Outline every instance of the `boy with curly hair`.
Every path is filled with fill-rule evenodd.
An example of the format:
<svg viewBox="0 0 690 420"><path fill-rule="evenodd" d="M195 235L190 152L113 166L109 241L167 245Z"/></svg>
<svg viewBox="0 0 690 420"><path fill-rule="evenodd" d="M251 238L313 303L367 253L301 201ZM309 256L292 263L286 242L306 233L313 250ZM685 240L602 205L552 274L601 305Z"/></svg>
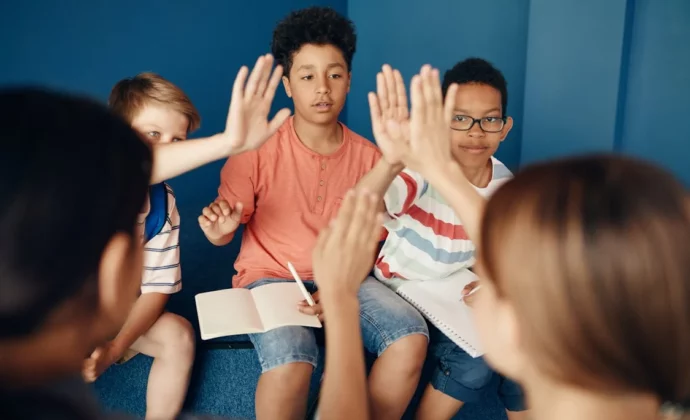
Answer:
<svg viewBox="0 0 690 420"><path fill-rule="evenodd" d="M352 59L357 46L353 23L330 8L314 7L293 12L278 24L274 31L272 49L278 63L284 67L283 86L294 104L294 115L261 147L240 157L230 157L222 171L218 199L203 210L199 223L210 242L222 247L230 242L240 224L246 224L240 252L235 264L236 272L232 286L252 288L268 283L293 281L286 263L292 262L301 278L314 291L311 252L315 244L317 232L335 216L346 194L379 161L380 153L372 143L350 130L338 120L350 87ZM362 339L367 350L379 356L369 377L370 398L375 419L401 418L417 385L428 342L428 331L424 320L415 309L378 281L370 279L363 283L359 295ZM256 393L256 414L258 419L299 419L305 416L310 379L318 358L318 348L313 328L289 326L250 336L261 362L262 372ZM303 311L320 315L319 296L315 292L316 307L301 306Z"/></svg>

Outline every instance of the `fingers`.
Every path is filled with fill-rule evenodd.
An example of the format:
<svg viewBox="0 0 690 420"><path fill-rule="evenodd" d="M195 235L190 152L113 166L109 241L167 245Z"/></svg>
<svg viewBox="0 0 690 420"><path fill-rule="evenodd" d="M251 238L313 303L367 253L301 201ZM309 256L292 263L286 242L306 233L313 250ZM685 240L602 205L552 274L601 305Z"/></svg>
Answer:
<svg viewBox="0 0 690 420"><path fill-rule="evenodd" d="M368 248L370 244L368 240L371 236L371 231L377 230L376 222L378 203L374 195L364 191L358 191L352 217L350 220L346 243L358 247Z"/></svg>
<svg viewBox="0 0 690 420"><path fill-rule="evenodd" d="M273 70L273 72L263 95L264 98L268 105L268 109L270 109L270 105L274 99L275 93L281 80L283 73L283 67L279 65Z"/></svg>
<svg viewBox="0 0 690 420"><path fill-rule="evenodd" d="M435 68L431 70L431 73L428 82L430 84L429 88L433 101L434 106L438 112L443 105L443 98L440 77L439 70Z"/></svg>
<svg viewBox="0 0 690 420"><path fill-rule="evenodd" d="M391 106L389 102L389 96L387 91L387 87L384 74L380 71L376 76L377 94L381 112L382 118L385 119L391 118L390 110Z"/></svg>
<svg viewBox="0 0 690 420"><path fill-rule="evenodd" d="M245 93L244 98L250 97L256 94L261 76L261 73L264 71L266 58L264 56L260 56L257 60L254 67L251 72L248 79L247 84L244 91Z"/></svg>
<svg viewBox="0 0 690 420"><path fill-rule="evenodd" d="M370 114L372 125L372 129L376 136L385 133L385 125L382 120L382 116L378 98L376 94L371 91L368 95L369 106L370 110Z"/></svg>
<svg viewBox="0 0 690 420"><path fill-rule="evenodd" d="M469 283L462 289L461 295L464 296L470 293L478 284L478 282L477 281L473 281Z"/></svg>
<svg viewBox="0 0 690 420"><path fill-rule="evenodd" d="M421 79L421 91L423 96L425 119L428 122L434 121L433 120L435 108L435 97L434 97L432 80L433 78L431 66L427 65L424 65L420 73Z"/></svg>
<svg viewBox="0 0 690 420"><path fill-rule="evenodd" d="M354 191L350 190L346 195L339 210L332 227L331 240L341 243L341 241L347 237L349 229L350 222L353 216L357 202L357 197ZM328 242L326 246L331 245Z"/></svg>
<svg viewBox="0 0 690 420"><path fill-rule="evenodd" d="M266 91L269 78L272 74L271 70L273 65L273 57L270 53L263 56L263 62L261 70L258 75L257 85L255 94L260 97L263 97Z"/></svg>
<svg viewBox="0 0 690 420"><path fill-rule="evenodd" d="M387 100L389 108L388 113L388 118L394 118L399 120L398 111L398 98L396 94L395 77L392 68L387 64L382 67L384 81L386 89Z"/></svg>
<svg viewBox="0 0 690 420"><path fill-rule="evenodd" d="M422 89L421 77L420 75L416 75L412 78L410 90L411 102L411 114L410 118L412 123L420 123L422 124L426 122L425 108L424 97Z"/></svg>
<svg viewBox="0 0 690 420"><path fill-rule="evenodd" d="M447 126L450 126L453 117L455 105L455 99L457 95L458 87L457 83L452 83L448 88L445 99L444 108L444 120Z"/></svg>
<svg viewBox="0 0 690 420"><path fill-rule="evenodd" d="M243 90L248 73L248 69L246 66L242 66L238 72L235 79L233 86L232 95L232 100L239 99L243 97Z"/></svg>
<svg viewBox="0 0 690 420"><path fill-rule="evenodd" d="M395 93L397 97L398 115L399 120L405 120L409 118L409 114L408 103L405 86L401 73L396 69L394 72Z"/></svg>
<svg viewBox="0 0 690 420"><path fill-rule="evenodd" d="M229 204L226 200L220 200L216 202L216 203L220 210L222 215L227 216L233 211ZM241 208L241 203L237 202L239 203L236 203L236 208L238 204Z"/></svg>
<svg viewBox="0 0 690 420"><path fill-rule="evenodd" d="M198 217L199 224L203 227L208 227L217 222L224 223L227 217L233 213L227 201L221 199L220 201L212 203L208 206L202 209L202 215ZM239 203L240 210L241 212L242 205L238 201L236 208Z"/></svg>
<svg viewBox="0 0 690 420"><path fill-rule="evenodd" d="M330 237L332 232L330 226L321 229L317 237L316 243L312 252L312 260L315 261L320 259L325 248L327 243L330 241Z"/></svg>

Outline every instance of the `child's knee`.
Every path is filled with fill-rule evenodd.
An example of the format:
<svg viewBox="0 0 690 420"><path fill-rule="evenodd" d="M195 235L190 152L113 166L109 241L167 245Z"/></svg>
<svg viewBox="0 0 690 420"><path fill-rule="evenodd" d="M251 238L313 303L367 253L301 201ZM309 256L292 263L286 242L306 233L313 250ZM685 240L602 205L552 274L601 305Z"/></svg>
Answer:
<svg viewBox="0 0 690 420"><path fill-rule="evenodd" d="M165 313L161 318L165 317L165 323L161 333L163 352L167 357L173 357L176 359L182 359L192 361L194 357L195 349L195 332L190 322L183 317L169 313Z"/></svg>
<svg viewBox="0 0 690 420"><path fill-rule="evenodd" d="M296 362L281 365L263 373L263 380L270 382L274 386L286 391L292 391L296 392L301 389L308 387L310 382L313 371L313 367L311 364L303 362Z"/></svg>
<svg viewBox="0 0 690 420"><path fill-rule="evenodd" d="M400 368L410 371L410 373L417 373L421 371L427 354L428 340L426 336L422 334L411 334L400 339L395 342L386 349L383 354L389 354L385 357L389 357L395 359Z"/></svg>

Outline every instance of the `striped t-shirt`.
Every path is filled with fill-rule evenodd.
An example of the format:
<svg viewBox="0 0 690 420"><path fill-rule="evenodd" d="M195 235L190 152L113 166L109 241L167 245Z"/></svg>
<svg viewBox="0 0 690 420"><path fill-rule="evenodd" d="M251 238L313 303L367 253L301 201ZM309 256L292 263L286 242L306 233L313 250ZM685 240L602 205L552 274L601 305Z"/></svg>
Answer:
<svg viewBox="0 0 690 420"><path fill-rule="evenodd" d="M176 204L175 196L170 186L165 184L167 195L167 211L165 223L159 233L144 244L144 263L141 287L141 293L149 293L154 292L168 294L177 293L181 288L181 275L179 242L180 216Z"/></svg>
<svg viewBox="0 0 690 420"><path fill-rule="evenodd" d="M378 279L394 288L400 285L402 280L428 280L444 278L474 264L474 245L469 239L459 218L438 192L425 181L418 173L406 169L397 176L384 196L384 201L390 218L384 225L388 231L388 235L375 264L374 273ZM485 197L491 195L498 187L511 178L512 174L504 164L492 157L493 169L491 180L486 188L476 188L479 193Z"/></svg>

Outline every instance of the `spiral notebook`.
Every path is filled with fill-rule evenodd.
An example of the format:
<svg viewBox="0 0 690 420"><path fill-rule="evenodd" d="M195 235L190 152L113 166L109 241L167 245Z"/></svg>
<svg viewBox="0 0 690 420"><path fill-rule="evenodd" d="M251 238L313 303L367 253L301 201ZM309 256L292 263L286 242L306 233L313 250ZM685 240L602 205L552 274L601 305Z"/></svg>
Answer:
<svg viewBox="0 0 690 420"><path fill-rule="evenodd" d="M461 292L465 285L478 278L470 270L464 270L445 279L426 281L406 281L395 291L403 298L415 307L435 326L451 340L473 357L480 357L483 353L474 324L472 309L461 300Z"/></svg>

